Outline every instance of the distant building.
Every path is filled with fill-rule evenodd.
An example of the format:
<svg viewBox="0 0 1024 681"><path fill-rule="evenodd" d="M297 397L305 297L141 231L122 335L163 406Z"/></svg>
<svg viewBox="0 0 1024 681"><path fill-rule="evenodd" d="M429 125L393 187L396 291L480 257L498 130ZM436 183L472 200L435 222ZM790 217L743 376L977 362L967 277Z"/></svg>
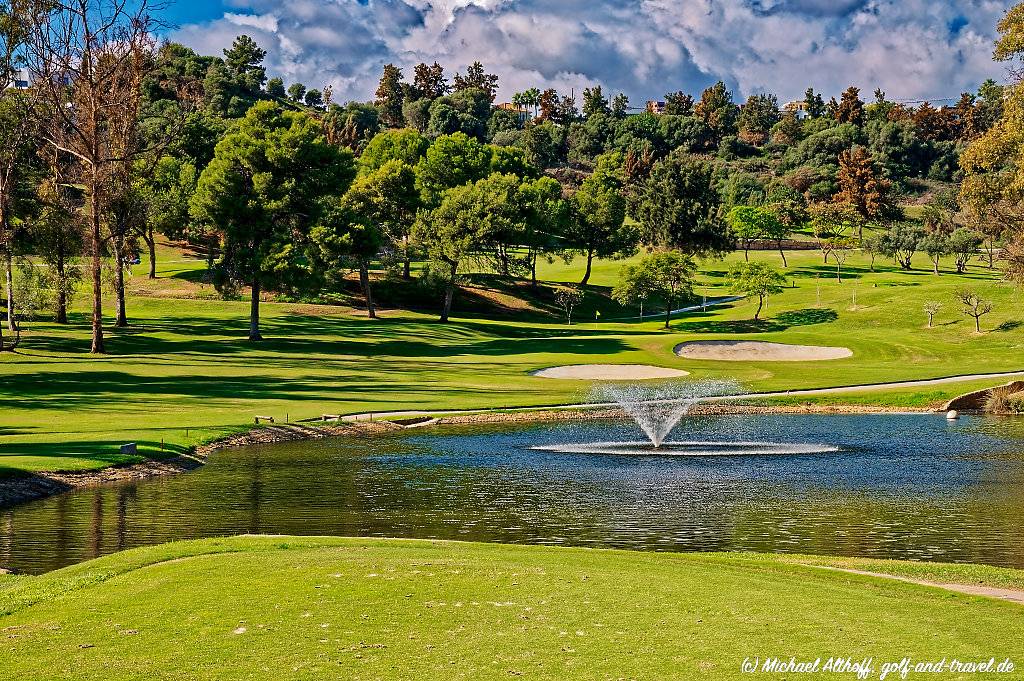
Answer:
<svg viewBox="0 0 1024 681"><path fill-rule="evenodd" d="M798 120L803 120L809 117L809 115L806 102L802 100L795 100L785 104L783 108L784 112L793 112Z"/></svg>
<svg viewBox="0 0 1024 681"><path fill-rule="evenodd" d="M649 100L646 105L646 111L653 114L660 115L665 113L666 106L666 102L664 101Z"/></svg>
<svg viewBox="0 0 1024 681"><path fill-rule="evenodd" d="M7 86L8 89L17 89L21 90L28 89L30 85L29 77L26 71L22 70L17 72Z"/></svg>
<svg viewBox="0 0 1024 681"><path fill-rule="evenodd" d="M515 105L515 104L506 102L496 105L496 109L511 111L519 115L519 120L521 124L527 122L531 117L531 112L529 109Z"/></svg>

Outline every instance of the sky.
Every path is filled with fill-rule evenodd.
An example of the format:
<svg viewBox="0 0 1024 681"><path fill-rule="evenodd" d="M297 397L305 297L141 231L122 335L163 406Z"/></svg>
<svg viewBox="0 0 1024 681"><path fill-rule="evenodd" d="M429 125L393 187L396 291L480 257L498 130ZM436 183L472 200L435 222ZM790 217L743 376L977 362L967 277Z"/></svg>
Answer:
<svg viewBox="0 0 1024 681"><path fill-rule="evenodd" d="M400 65L410 80L415 63L439 61L451 74L478 60L501 78L500 100L530 87L575 91L579 101L582 89L599 83L607 93L626 92L635 106L680 89L694 94L721 79L741 98L760 92L776 93L782 102L801 97L808 86L834 96L853 83L869 98L877 86L895 100L954 98L964 91L974 91L985 78L1005 79L1005 68L991 60L996 25L1010 3L986 0L536 0L177 0L166 12L167 20L177 25L168 36L205 54L221 54L237 34L250 34L267 52L268 75L314 87L333 86L335 102L372 99L384 63Z"/></svg>

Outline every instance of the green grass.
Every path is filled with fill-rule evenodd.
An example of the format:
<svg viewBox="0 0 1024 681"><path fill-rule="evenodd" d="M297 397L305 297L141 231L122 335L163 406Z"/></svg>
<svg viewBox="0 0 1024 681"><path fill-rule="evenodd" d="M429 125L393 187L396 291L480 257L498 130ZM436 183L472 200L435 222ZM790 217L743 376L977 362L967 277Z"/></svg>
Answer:
<svg viewBox="0 0 1024 681"><path fill-rule="evenodd" d="M245 537L171 544L119 553L0 588L0 665L6 678L38 678L40 673L63 679L218 679L427 678L468 679L540 678L733 679L747 656L875 658L876 664L909 656L915 659L1015 657L1024 646L1021 629L1006 624L1020 618L1020 605L877 578L835 572L799 564L800 558L744 554L661 554L603 550L374 539ZM1024 583L1021 571L974 567L968 577L1015 583ZM927 575L954 582L966 575L961 567L928 565ZM885 562L888 571L916 571L913 565Z"/></svg>
<svg viewBox="0 0 1024 681"><path fill-rule="evenodd" d="M597 261L587 304L576 314L581 323L568 327L540 297L502 315L492 299L509 300L523 287L506 283L459 294L452 324L439 324L433 313L385 310L375 323L348 307L266 302L263 307L265 343L246 342L248 302L220 300L202 278L203 261L168 248L161 252L160 279L134 278L128 306L132 328L109 333L107 357L87 355L89 332L83 294L69 328L43 322L29 324L19 353L0 355L0 475L42 470L80 470L133 461L118 454L117 444L138 441L142 457L168 455L248 425L256 414L294 420L329 414L410 409L468 409L547 405L588 399L591 383L535 378L529 372L549 366L582 363L645 363L686 368L696 378L736 378L747 390L762 391L887 382L961 374L1024 369L1024 319L1018 290L977 266L964 276L901 271L878 261L878 272L869 272L864 257L852 256L841 284L816 252L791 253L788 274L794 287L771 299L765 320L753 323L754 302L744 301L681 317L665 332L659 319L636 321L607 297L623 262ZM729 338L846 346L854 350L853 358L813 364L795 363L683 361L672 353L677 342ZM830 402L921 406L938 403L973 386L954 385L826 398ZM972 321L960 314L952 292L968 284L995 302L995 311L983 319L986 333L975 334ZM698 294L725 295L725 270L740 254L723 261L706 262L700 276ZM584 263L543 264L541 278L557 283L579 280ZM934 329L926 329L922 305L930 299L944 303ZM779 263L778 254L763 251L750 257Z"/></svg>

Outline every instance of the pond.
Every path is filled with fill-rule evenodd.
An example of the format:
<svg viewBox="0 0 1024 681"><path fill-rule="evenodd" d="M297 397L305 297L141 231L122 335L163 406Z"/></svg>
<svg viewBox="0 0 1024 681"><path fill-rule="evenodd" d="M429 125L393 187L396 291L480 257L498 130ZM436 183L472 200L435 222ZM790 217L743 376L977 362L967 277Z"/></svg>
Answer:
<svg viewBox="0 0 1024 681"><path fill-rule="evenodd" d="M688 442L660 455L643 448L580 445L642 440L635 424L615 421L431 427L363 438L344 438L244 448L216 453L202 469L183 475L83 489L0 512L0 566L35 574L127 548L182 539L250 533L313 535L385 536L610 547L665 551L735 551L793 552L980 563L1024 568L1024 420L967 418L949 423L939 415L911 415L781 415L685 417L669 439Z"/></svg>

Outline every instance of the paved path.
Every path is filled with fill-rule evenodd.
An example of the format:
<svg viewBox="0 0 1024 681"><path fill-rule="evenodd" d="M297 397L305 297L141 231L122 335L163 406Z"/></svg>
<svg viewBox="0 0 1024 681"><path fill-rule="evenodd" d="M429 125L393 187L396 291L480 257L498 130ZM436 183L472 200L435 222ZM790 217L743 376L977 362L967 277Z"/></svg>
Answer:
<svg viewBox="0 0 1024 681"><path fill-rule="evenodd" d="M790 396L794 397L878 391L899 388L923 387L991 379L1016 378L1024 377L1024 371L963 375L921 380L859 385L840 386L823 388L769 392L698 398L695 402L718 402L735 400ZM535 411L547 409L590 409L615 407L619 404L612 402L595 402L589 403L545 405L526 407L513 407L454 410L425 410L391 411L346 415L341 418L345 421L371 420L377 418L410 418L414 417L456 415L496 411Z"/></svg>
<svg viewBox="0 0 1024 681"><path fill-rule="evenodd" d="M723 297L707 298L703 304L695 305L672 310L670 314L673 315L701 310L719 305L744 299L746 296L732 296L728 297ZM641 319L660 318L664 318L666 312L662 311L660 312L650 313L638 316L622 317L613 318L605 321L619 321Z"/></svg>
<svg viewBox="0 0 1024 681"><path fill-rule="evenodd" d="M941 583L888 574L841 567L809 564L803 563L808 567L813 567L859 575L881 578L942 589L970 595L981 596L1006 600L1024 605L1024 591L1015 589L950 583Z"/></svg>

